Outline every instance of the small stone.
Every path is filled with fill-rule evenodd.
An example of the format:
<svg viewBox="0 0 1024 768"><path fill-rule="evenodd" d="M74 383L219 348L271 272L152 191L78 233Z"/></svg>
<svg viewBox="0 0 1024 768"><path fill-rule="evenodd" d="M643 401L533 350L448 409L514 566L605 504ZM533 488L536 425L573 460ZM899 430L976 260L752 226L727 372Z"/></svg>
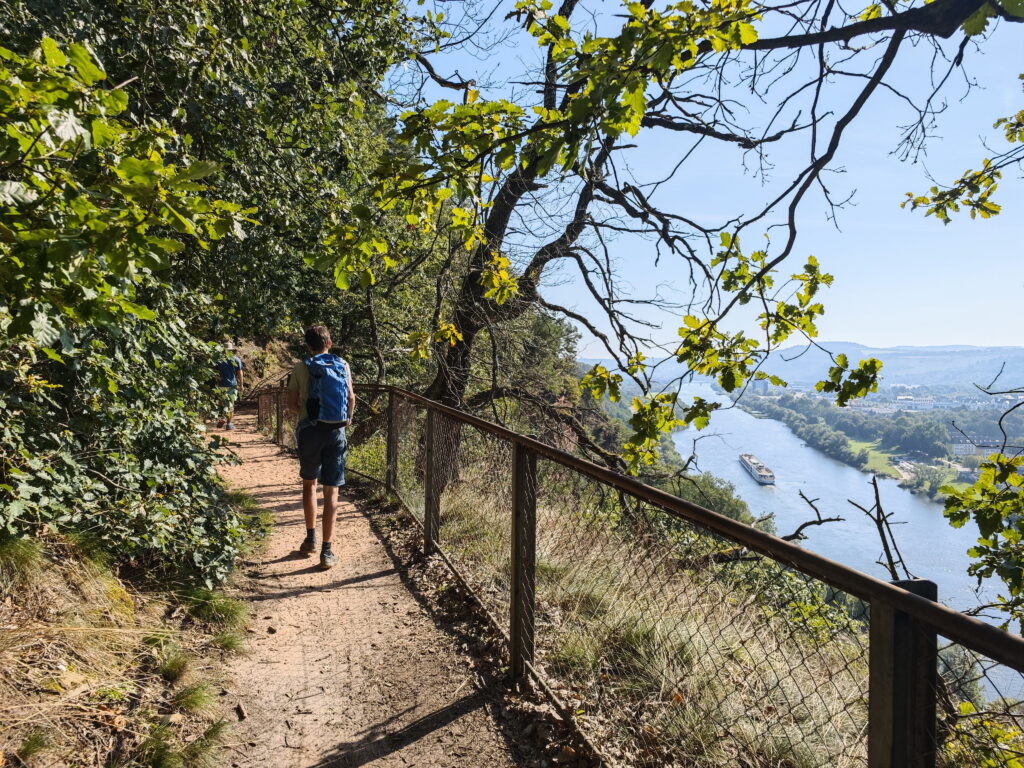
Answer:
<svg viewBox="0 0 1024 768"><path fill-rule="evenodd" d="M267 629L268 634L276 634L277 632L277 628L273 626L268 626Z"/></svg>

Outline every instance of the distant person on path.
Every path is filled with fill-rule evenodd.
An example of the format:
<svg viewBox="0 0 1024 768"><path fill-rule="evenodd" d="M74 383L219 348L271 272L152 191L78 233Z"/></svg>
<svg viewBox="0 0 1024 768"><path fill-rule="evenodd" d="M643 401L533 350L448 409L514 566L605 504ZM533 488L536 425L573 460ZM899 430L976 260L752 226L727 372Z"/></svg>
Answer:
<svg viewBox="0 0 1024 768"><path fill-rule="evenodd" d="M345 427L351 423L355 405L355 397L350 369L346 361L330 353L332 343L328 329L320 324L306 329L304 334L305 344L311 356L295 364L288 381L288 408L297 415L296 438L299 457L306 536L299 549L304 553L311 554L316 550L317 480L321 482L324 496L323 527L320 560L320 568L329 569L338 561L331 547L339 486L343 486L347 444Z"/></svg>
<svg viewBox="0 0 1024 768"><path fill-rule="evenodd" d="M228 353L228 357L217 363L216 367L219 377L218 387L227 388L227 403L225 407L224 418L219 420L217 426L232 430L235 428L232 421L234 405L237 399L239 390L243 384L243 364L241 360L235 353L235 346L228 342L224 347Z"/></svg>

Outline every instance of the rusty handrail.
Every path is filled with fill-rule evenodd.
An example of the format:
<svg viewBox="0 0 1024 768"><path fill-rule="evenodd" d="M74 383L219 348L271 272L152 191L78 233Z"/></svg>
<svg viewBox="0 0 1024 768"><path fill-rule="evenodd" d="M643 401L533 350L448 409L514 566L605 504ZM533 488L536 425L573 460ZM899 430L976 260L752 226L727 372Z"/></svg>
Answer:
<svg viewBox="0 0 1024 768"><path fill-rule="evenodd" d="M526 448L545 458L655 505L668 514L704 527L733 541L869 602L885 603L925 623L947 638L1019 671L1024 671L1024 637L990 625L877 578L656 488L637 479L596 464L489 421L393 385L363 384L356 389L391 392L429 409Z"/></svg>

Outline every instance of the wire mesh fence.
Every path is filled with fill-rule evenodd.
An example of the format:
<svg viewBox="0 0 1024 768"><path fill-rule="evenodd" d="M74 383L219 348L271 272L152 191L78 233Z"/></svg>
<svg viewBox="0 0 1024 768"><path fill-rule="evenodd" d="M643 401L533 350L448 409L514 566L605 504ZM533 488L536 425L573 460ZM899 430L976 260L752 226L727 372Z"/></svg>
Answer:
<svg viewBox="0 0 1024 768"><path fill-rule="evenodd" d="M1024 765L1024 672L993 660L962 645L940 636L938 655L937 716L935 734L935 751L940 768L995 767L1019 768Z"/></svg>
<svg viewBox="0 0 1024 768"><path fill-rule="evenodd" d="M537 528L537 664L573 702L582 719L611 754L632 765L771 766L866 766L868 612L865 605L817 580L744 549L702 527L680 519L636 497L546 460L538 473Z"/></svg>
<svg viewBox="0 0 1024 768"><path fill-rule="evenodd" d="M426 551L439 553L469 586L508 639L513 681L531 677L549 692L609 763L618 765L766 768L1023 768L1024 757L1024 641L909 593L928 594L909 582L894 587L487 422L398 389L380 387L351 431L350 468L385 485L423 526ZM279 442L287 444L278 392L260 395L258 424Z"/></svg>
<svg viewBox="0 0 1024 768"><path fill-rule="evenodd" d="M508 442L470 426L461 424L442 414L434 414L433 436L439 497L437 541L500 627L508 627L511 596L511 476L509 472L512 448Z"/></svg>

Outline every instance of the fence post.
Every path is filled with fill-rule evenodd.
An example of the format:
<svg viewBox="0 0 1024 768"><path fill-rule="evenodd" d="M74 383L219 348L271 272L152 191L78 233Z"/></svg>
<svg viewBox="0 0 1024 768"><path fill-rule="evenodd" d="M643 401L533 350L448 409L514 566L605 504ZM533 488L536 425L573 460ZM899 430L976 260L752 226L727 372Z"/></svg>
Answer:
<svg viewBox="0 0 1024 768"><path fill-rule="evenodd" d="M386 462L385 485L390 492L395 493L397 486L398 440L397 407L397 396L393 390L388 391L387 418L386 449Z"/></svg>
<svg viewBox="0 0 1024 768"><path fill-rule="evenodd" d="M436 443L439 413L428 407L425 420L425 466L424 489L425 497L424 520L424 551L427 556L432 555L437 549L440 512L440 497L438 485L438 464L439 459L436 449Z"/></svg>
<svg viewBox="0 0 1024 768"><path fill-rule="evenodd" d="M276 419L275 442L280 446L283 442L283 424L284 400L285 392L284 389L277 391L275 399L276 403Z"/></svg>
<svg viewBox="0 0 1024 768"><path fill-rule="evenodd" d="M535 648L535 614L536 524L537 479L536 470L536 454L517 442L514 446L512 469L512 497L511 582L510 631L512 683L521 690L527 680L527 664L533 664Z"/></svg>
<svg viewBox="0 0 1024 768"><path fill-rule="evenodd" d="M935 630L890 605L878 602L871 605L870 614L869 732L868 736L869 768L934 768L936 764L936 719L937 639ZM929 580L916 579L892 582L897 586L933 601L937 601L937 585Z"/></svg>

